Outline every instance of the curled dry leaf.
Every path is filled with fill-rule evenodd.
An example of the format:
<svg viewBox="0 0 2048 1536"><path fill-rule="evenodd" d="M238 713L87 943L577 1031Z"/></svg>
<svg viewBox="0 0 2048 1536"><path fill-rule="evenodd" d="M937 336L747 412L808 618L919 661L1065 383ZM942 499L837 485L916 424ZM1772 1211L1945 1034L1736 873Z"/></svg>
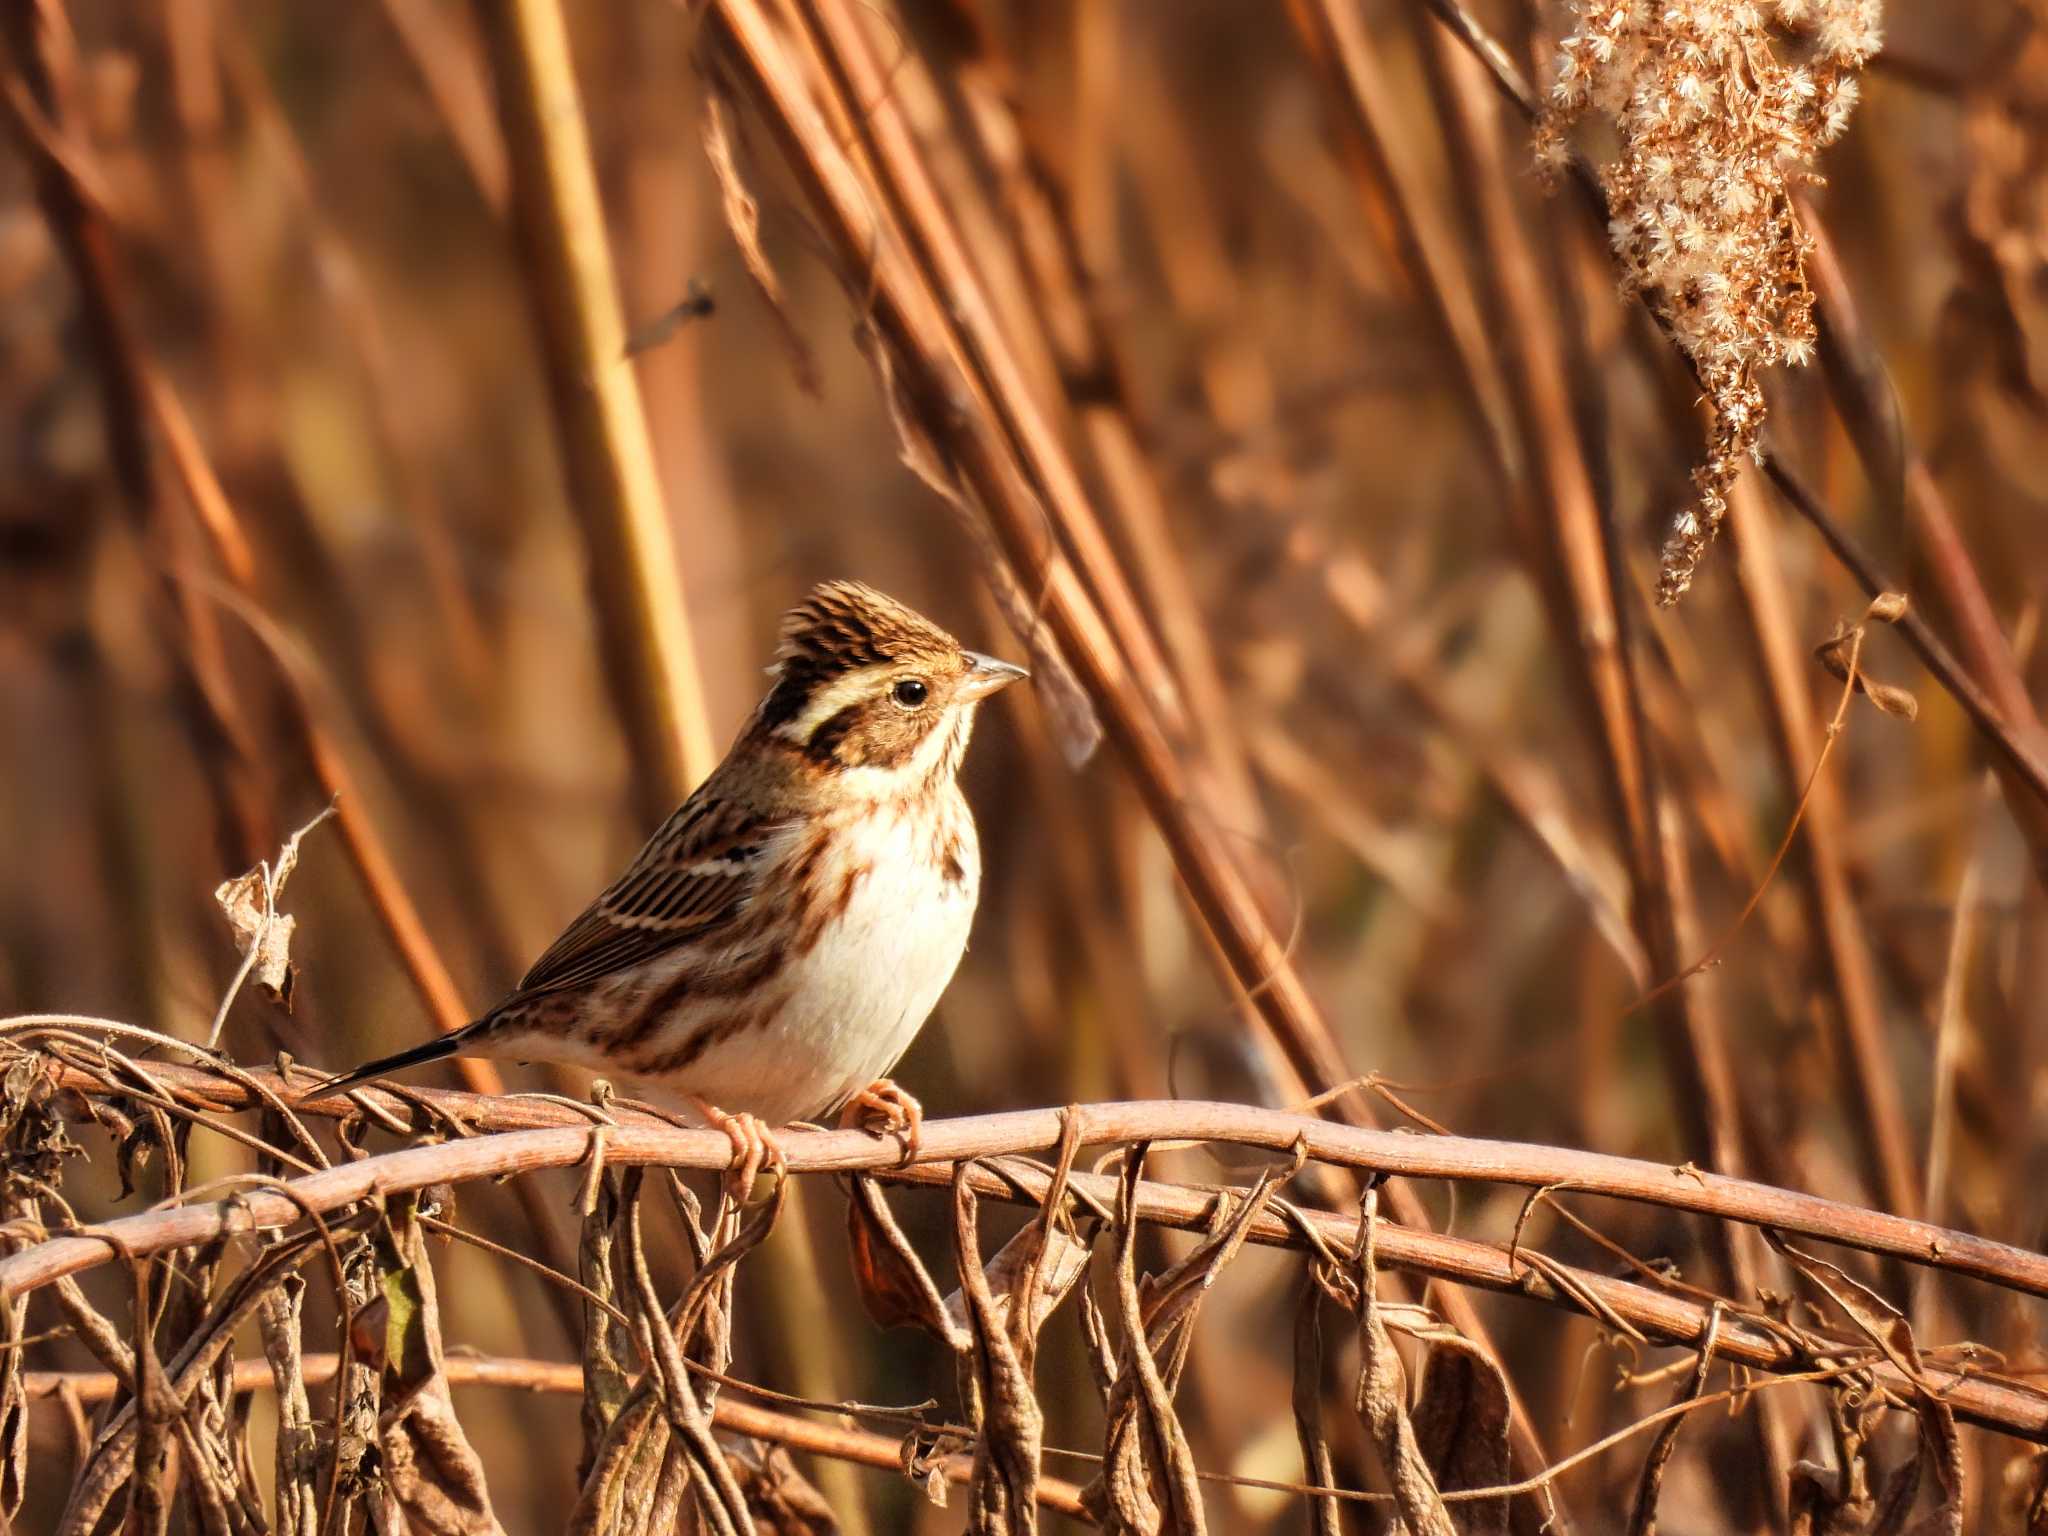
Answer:
<svg viewBox="0 0 2048 1536"><path fill-rule="evenodd" d="M1499 1364L1470 1340L1447 1328L1432 1333L1417 1401L1411 1413L1418 1445L1441 1490L1448 1492L1500 1486L1510 1481L1509 1429L1510 1405L1507 1382ZM1463 1536L1504 1536L1509 1524L1507 1498L1463 1501L1452 1506L1454 1521Z"/></svg>
<svg viewBox="0 0 2048 1536"><path fill-rule="evenodd" d="M289 1008L296 972L290 961L290 947L296 919L275 909L297 861L301 839L336 812L331 804L285 840L274 864L264 863L219 885L213 894L233 930L238 949L245 958L245 970L272 999Z"/></svg>
<svg viewBox="0 0 2048 1536"><path fill-rule="evenodd" d="M1920 1495L1925 1454L1917 1441L1915 1454L1893 1469L1875 1503L1874 1512L1865 1531L1865 1536L1904 1536L1907 1521ZM1923 1536L1924 1527L1915 1526L1916 1536Z"/></svg>
<svg viewBox="0 0 2048 1536"><path fill-rule="evenodd" d="M1965 1500L1965 1465L1954 1413L1939 1385L1926 1376L1910 1324L1895 1306L1833 1264L1794 1247L1769 1228L1763 1229L1767 1240L1811 1286L1822 1292L1911 1384L1920 1437L1918 1457L1894 1472L1878 1502L1870 1536L1961 1536ZM1939 1496L1938 1507L1909 1527L1904 1524L1918 1496L1923 1467L1933 1471Z"/></svg>
<svg viewBox="0 0 2048 1536"><path fill-rule="evenodd" d="M491 1502L482 1464L455 1412L452 1391L445 1374L437 1292L421 1226L410 1201L397 1200L376 1240L378 1299L384 1304L383 1405L379 1425L384 1509L400 1516L394 1526L427 1536L503 1536Z"/></svg>
<svg viewBox="0 0 2048 1536"><path fill-rule="evenodd" d="M956 1259L972 1337L972 1400L976 1407L977 1439L970 1490L968 1529L975 1536L1027 1536L1037 1530L1037 1486L1044 1420L1035 1395L1026 1349L1021 1351L999 1312L979 1254L977 1200L967 1180L973 1164L964 1159L955 1166L953 1189Z"/></svg>
<svg viewBox="0 0 2048 1536"><path fill-rule="evenodd" d="M1315 1487L1336 1488L1333 1461L1324 1428L1322 1409L1323 1360L1320 1312L1323 1290L1311 1279L1303 1284L1297 1301L1293 1339L1293 1381L1292 1406L1303 1459L1305 1481ZM1338 1500L1319 1496L1309 1501L1312 1536L1340 1536L1341 1529Z"/></svg>
<svg viewBox="0 0 2048 1536"><path fill-rule="evenodd" d="M1234 1202L1231 1194L1218 1194L1205 1237L1187 1257L1159 1275L1147 1277L1140 1288L1146 1330L1154 1351L1168 1350L1167 1383L1176 1387L1191 1339L1195 1314L1224 1268L1240 1251L1253 1225L1264 1212L1280 1185L1297 1174L1305 1158L1304 1149L1298 1146L1290 1163L1268 1165L1252 1189Z"/></svg>
<svg viewBox="0 0 2048 1536"><path fill-rule="evenodd" d="M932 1505L942 1508L947 1507L950 1485L945 1465L949 1457L968 1447L954 1438L924 1430L916 1430L905 1437L899 1448L900 1463L904 1475Z"/></svg>
<svg viewBox="0 0 2048 1536"><path fill-rule="evenodd" d="M1122 1336L1117 1350L1115 1379L1107 1402L1103 1470L1083 1495L1084 1503L1110 1531L1196 1533L1206 1530L1206 1515L1190 1445L1172 1403L1173 1385L1159 1367L1155 1339L1145 1325L1135 1264L1135 1193L1142 1178L1147 1145L1140 1142L1127 1150L1120 1180L1116 1220L1116 1288ZM1161 1321L1156 1331L1163 1336L1189 1311ZM1168 1368L1177 1382L1178 1362Z"/></svg>
<svg viewBox="0 0 2048 1536"><path fill-rule="evenodd" d="M786 1448L765 1442L745 1441L734 1459L747 1507L763 1536L837 1536L840 1526L837 1517L819 1490L799 1471Z"/></svg>
<svg viewBox="0 0 2048 1536"><path fill-rule="evenodd" d="M963 1310L956 1312L942 1298L928 1270L908 1242L875 1181L863 1176L852 1177L847 1213L849 1250L856 1283L865 1309L878 1327L917 1326L958 1353L964 1354L973 1347L971 1331Z"/></svg>
<svg viewBox="0 0 2048 1536"><path fill-rule="evenodd" d="M1018 1232L986 1268L986 1278L994 1300L996 1319L1014 1343L1028 1375L1033 1367L1037 1338L1049 1317L1085 1274L1091 1250L1073 1230L1067 1209L1068 1186L1079 1145L1077 1122L1065 1116L1055 1165L1036 1220ZM952 1293L944 1302L948 1318L961 1329L972 1329L969 1304L963 1288ZM1027 1297L1022 1309L1018 1305L1019 1295Z"/></svg>
<svg viewBox="0 0 2048 1536"><path fill-rule="evenodd" d="M1063 1222L1055 1224L1049 1234L1042 1234L1036 1224L1021 1229L985 1267L998 1325L1014 1333L1019 1289L1031 1285L1027 1315L1022 1324L1034 1338L1086 1272L1092 1250ZM969 1303L963 1289L956 1289L942 1303L949 1322L962 1333L971 1328Z"/></svg>
<svg viewBox="0 0 2048 1536"><path fill-rule="evenodd" d="M1378 1189L1368 1188L1362 1200L1359 1244L1355 1259L1361 1362L1355 1403L1367 1426L1379 1464L1391 1487L1397 1509L1413 1536L1458 1536L1431 1470L1423 1456L1405 1401L1405 1374L1383 1318L1376 1293L1375 1237Z"/></svg>
<svg viewBox="0 0 2048 1536"><path fill-rule="evenodd" d="M1859 658L1861 628L1838 624L1835 632L1815 649L1815 656L1833 677L1842 682L1851 682L1853 657L1853 687L1883 712L1910 721L1917 717L1917 699L1906 689L1881 682L1869 676Z"/></svg>
<svg viewBox="0 0 2048 1536"><path fill-rule="evenodd" d="M725 1245L706 1256L672 1323L656 1293L644 1246L641 1213L642 1173L636 1168L627 1173L620 1196L623 1255L629 1309L640 1350L651 1365L609 1427L572 1515L570 1530L594 1536L620 1536L629 1532L666 1532L674 1528L685 1497L694 1498L699 1529L722 1536L735 1536L753 1529L744 1494L724 1449L712 1433L708 1383L702 1392L689 1373L689 1352L707 1348L695 1335L702 1323L713 1351L722 1351L723 1320L715 1315L738 1260L764 1237L779 1210L786 1185L778 1180L775 1196L743 1224L728 1198L716 1229L733 1233Z"/></svg>

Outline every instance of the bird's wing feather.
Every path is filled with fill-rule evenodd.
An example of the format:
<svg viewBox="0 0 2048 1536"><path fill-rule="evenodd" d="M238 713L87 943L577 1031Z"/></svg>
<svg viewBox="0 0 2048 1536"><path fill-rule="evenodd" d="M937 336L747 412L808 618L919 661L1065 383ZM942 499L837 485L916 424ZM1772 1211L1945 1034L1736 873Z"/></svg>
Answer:
<svg viewBox="0 0 2048 1536"><path fill-rule="evenodd" d="M679 944L701 940L733 922L759 884L761 874L796 823L786 817L770 817L724 798L694 797L650 841L626 872L588 907L539 958L519 984L515 998L581 986L636 965Z"/></svg>

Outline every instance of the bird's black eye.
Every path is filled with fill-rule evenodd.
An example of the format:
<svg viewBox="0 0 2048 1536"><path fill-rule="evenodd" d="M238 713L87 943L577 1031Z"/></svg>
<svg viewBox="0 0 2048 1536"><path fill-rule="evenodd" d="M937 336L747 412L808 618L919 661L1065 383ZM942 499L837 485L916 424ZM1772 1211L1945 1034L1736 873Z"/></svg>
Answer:
<svg viewBox="0 0 2048 1536"><path fill-rule="evenodd" d="M908 709L918 708L927 700L929 690L926 682L915 678L904 678L894 684L891 696L898 705Z"/></svg>

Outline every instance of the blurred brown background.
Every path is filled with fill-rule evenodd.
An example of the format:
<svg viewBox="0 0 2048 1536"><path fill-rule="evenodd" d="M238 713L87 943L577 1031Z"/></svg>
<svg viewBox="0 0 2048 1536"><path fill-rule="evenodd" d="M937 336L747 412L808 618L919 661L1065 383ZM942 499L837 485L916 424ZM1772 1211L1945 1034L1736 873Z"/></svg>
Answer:
<svg viewBox="0 0 2048 1536"><path fill-rule="evenodd" d="M1642 600L1699 439L1686 382L1614 283L1576 199L1538 186L1523 124L1449 61L1421 4L1358 8L1383 78L1396 182L1361 142L1330 69L1281 10L1225 4L910 5L865 17L879 56L930 71L934 164L960 198L963 231L1020 334L1052 315L1018 276L1017 219L971 123L974 71L1000 61L1116 354L1139 461L1108 465L1076 425L1092 381L1035 376L1091 478L1147 476L1164 512L1164 551L1110 525L1161 630L1193 621L1212 656L1242 784L1194 807L1245 859L1348 1056L1453 1131L1700 1162L1668 1037L1630 1004L1649 980L1580 652L1546 607L1548 459L1518 407L1505 478L1402 233L1419 215L1471 286L1488 363L1521 402L1528 302L1552 318L1569 421L1622 534L1644 724L1666 798L1683 959L1706 952L1764 878L1840 691L1819 664L1795 665L1802 731L1787 744L1730 542L1676 611ZM160 523L139 518L109 460L94 344L17 139L0 175L0 1010L100 1013L202 1040L237 957L210 894L325 803L275 659L293 669L469 1007L492 1001L651 829L600 664L593 592L506 212L508 169L471 13L435 0L348 6L79 2L71 96L138 341L188 412L254 555L255 601L222 574L151 429ZM721 746L756 699L777 613L818 578L852 575L903 597L981 648L1016 656L960 519L904 468L830 253L758 116L739 113L740 164L818 392L802 390L781 327L748 282L705 160L691 10L635 0L573 9L574 55L713 731ZM1772 442L1945 634L1951 628L1907 511L1907 459L1922 454L2036 700L2045 670L2027 644L2048 579L2048 15L1989 2L1891 6L1888 50L1812 191L1883 372L1880 474L1858 453L1819 367L1772 380ZM2035 1247L2048 1211L2043 889L1969 722L1889 630L1875 629L1863 662L1919 700L1912 724L1858 706L1826 771L1827 834L1916 1168L1939 1220ZM1113 749L1071 771L1032 696L988 709L965 771L989 870L971 954L899 1077L936 1115L1169 1093L1280 1101ZM1845 1084L1841 998L1801 843L1716 967L1687 986L1734 1072L1735 1140L1757 1178L1880 1205ZM295 1008L244 998L225 1037L236 1056L345 1066L432 1028L332 826L312 834L284 904L299 920ZM1204 1317L1186 1401L1204 1467L1292 1479L1282 1260L1249 1257ZM850 1303L751 1311L746 1373L793 1390L894 1401L951 1393L950 1367L924 1341L876 1334ZM1482 1297L1497 1343L1559 1454L1634 1416L1587 1321ZM504 1515L553 1529L570 1496L573 1404L467 1389L462 1399ZM1867 601L1807 526L1750 475L1747 538L1801 657ZM569 1359L571 1347L530 1279L459 1248L442 1258L454 1343ZM2038 1363L2038 1320L1958 1288L1924 1317ZM1747 1467L1742 1432L1691 1429L1666 1504L1712 1526L1716 1456ZM1096 1443L1076 1343L1060 1330L1041 1367L1055 1444ZM1639 1257L1707 1266L1697 1232L1589 1201L1582 1213ZM856 1530L956 1528L885 1475L852 1473ZM196 625L213 639L243 737L216 741L181 650ZM1538 81L1559 14L1505 3L1476 9ZM1463 1235L1504 1238L1521 1196L1423 1195ZM1212 1489L1219 1529L1299 1529L1290 1499ZM1635 1467L1607 1457L1566 1481L1593 1530ZM837 1191L805 1191L823 1275L842 1288ZM464 1218L517 1240L521 1216L504 1191L475 1190ZM1553 1252L1601 1268L1614 1259L1550 1222ZM664 323L698 282L715 312ZM1185 1153L1182 1177L1230 1176Z"/></svg>

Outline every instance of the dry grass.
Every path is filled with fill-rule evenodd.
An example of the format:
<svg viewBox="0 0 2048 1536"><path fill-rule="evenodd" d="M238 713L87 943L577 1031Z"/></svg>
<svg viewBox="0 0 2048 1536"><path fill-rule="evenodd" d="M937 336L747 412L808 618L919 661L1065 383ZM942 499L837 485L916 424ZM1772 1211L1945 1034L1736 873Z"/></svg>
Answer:
<svg viewBox="0 0 2048 1536"><path fill-rule="evenodd" d="M2042 1359L2048 738L2037 717L2048 360L2048 15L1989 4L1888 9L1875 58L1870 4L1490 5L873 6L826 0L461 8L404 0L336 12L26 0L3 12L10 157L0 175L0 832L1 1128L0 1513L19 1530L673 1529L727 1530L1368 1529L1392 1502L1413 1530L2021 1529L2046 1522ZM466 1089L298 1105L293 1082L458 1023L502 987L627 851L752 703L775 612L828 575L866 578L1035 667L1038 694L990 713L967 771L990 876L972 955L901 1075L935 1112L919 1166L860 1135L792 1135L794 1177L752 1208L720 1202L717 1138L666 1127L564 1075L469 1069ZM276 849L330 799L286 883ZM1561 187L1536 173L1574 118Z"/></svg>

